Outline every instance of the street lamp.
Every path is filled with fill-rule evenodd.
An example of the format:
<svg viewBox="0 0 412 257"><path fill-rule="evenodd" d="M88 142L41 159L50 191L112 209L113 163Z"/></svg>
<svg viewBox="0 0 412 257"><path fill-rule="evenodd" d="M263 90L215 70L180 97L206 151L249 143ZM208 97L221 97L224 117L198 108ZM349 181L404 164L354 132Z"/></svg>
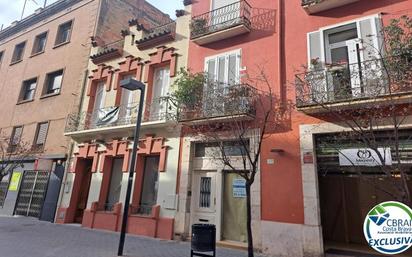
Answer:
<svg viewBox="0 0 412 257"><path fill-rule="evenodd" d="M120 87L131 91L140 90L141 94L140 95L138 114L137 121L134 133L134 140L132 152L132 157L129 166L129 173L128 182L123 214L122 224L119 243L118 252L118 256L123 256L123 251L126 233L127 224L129 208L132 186L134 171L136 166L137 158L137 153L139 141L139 134L142 118L143 105L144 101L145 91L145 84L132 78L128 78L120 82Z"/></svg>

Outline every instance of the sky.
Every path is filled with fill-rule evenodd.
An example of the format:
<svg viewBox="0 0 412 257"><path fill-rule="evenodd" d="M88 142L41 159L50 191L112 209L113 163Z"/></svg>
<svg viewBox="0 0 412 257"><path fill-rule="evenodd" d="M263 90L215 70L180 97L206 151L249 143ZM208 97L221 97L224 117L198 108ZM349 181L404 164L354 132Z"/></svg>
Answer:
<svg viewBox="0 0 412 257"><path fill-rule="evenodd" d="M0 0L0 29L2 25L5 27L9 26L12 22L16 20L20 20L22 13L22 11L25 0ZM183 9L182 0L146 0L150 3L162 11L168 14L173 18L175 18L175 9ZM37 9L43 6L45 0L27 0L25 11L23 17L26 17L31 14ZM47 0L47 5L57 1L58 0Z"/></svg>

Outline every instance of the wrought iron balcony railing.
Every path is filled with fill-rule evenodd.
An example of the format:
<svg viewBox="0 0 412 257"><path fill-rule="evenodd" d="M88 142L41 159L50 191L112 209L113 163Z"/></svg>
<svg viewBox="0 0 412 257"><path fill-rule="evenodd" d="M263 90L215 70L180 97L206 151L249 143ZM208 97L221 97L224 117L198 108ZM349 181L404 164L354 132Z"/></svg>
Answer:
<svg viewBox="0 0 412 257"><path fill-rule="evenodd" d="M321 68L296 75L296 101L298 107L320 106L326 104L357 102L361 100L381 99L385 97L408 93L412 93L412 57L390 57L383 59L378 59L351 64L325 65Z"/></svg>
<svg viewBox="0 0 412 257"><path fill-rule="evenodd" d="M67 133L103 128L122 126L135 124L137 120L137 110L139 103L132 103L132 104L109 107L95 110L91 113L86 112L71 114L67 117L65 131ZM145 104L145 108L143 112L143 123L167 121L172 119L176 116L176 112L172 107L171 102L169 97L163 97L154 99L149 103Z"/></svg>
<svg viewBox="0 0 412 257"><path fill-rule="evenodd" d="M225 6L197 16L193 17L191 23L191 38L193 39L207 35L213 33L241 25L243 25L249 28L251 27L250 17L251 15L251 7L247 1L241 0L241 1Z"/></svg>
<svg viewBox="0 0 412 257"><path fill-rule="evenodd" d="M174 22L169 22L165 24L146 30L143 31L143 35L141 39L136 41L137 47L141 50L147 49L156 45L158 45L175 39L176 33L176 22L172 21Z"/></svg>
<svg viewBox="0 0 412 257"><path fill-rule="evenodd" d="M203 91L201 98L194 106L182 106L179 108L178 119L179 122L190 122L198 120L208 120L239 116L253 117L255 114L255 102L256 89L247 84L227 85L216 84L212 85L208 84Z"/></svg>

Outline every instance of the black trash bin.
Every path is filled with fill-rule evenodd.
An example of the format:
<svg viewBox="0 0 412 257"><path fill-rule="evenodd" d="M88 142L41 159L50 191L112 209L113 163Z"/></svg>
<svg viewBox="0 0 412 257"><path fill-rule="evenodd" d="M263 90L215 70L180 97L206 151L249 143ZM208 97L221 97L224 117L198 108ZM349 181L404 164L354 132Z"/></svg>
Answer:
<svg viewBox="0 0 412 257"><path fill-rule="evenodd" d="M191 253L191 257L195 256L199 256L204 257L211 256L216 257L216 226L211 224L192 224L192 230ZM203 252L213 252L213 255L207 255Z"/></svg>

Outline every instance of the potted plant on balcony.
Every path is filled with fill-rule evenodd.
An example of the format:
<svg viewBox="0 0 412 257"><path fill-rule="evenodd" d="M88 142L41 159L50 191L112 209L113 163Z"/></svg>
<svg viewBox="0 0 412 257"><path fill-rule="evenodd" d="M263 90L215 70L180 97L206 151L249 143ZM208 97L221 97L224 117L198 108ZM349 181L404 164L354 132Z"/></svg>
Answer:
<svg viewBox="0 0 412 257"><path fill-rule="evenodd" d="M205 74L201 73L197 73L193 74L183 68L178 72L178 77L173 84L174 90L171 97L173 102L179 110L179 120L185 120L194 118L199 111L199 109L202 105L202 99L203 87L207 80Z"/></svg>
<svg viewBox="0 0 412 257"><path fill-rule="evenodd" d="M191 23L190 26L191 33L192 37L197 37L197 36L205 34L207 31L207 21L205 18L201 17L199 18L194 18Z"/></svg>

